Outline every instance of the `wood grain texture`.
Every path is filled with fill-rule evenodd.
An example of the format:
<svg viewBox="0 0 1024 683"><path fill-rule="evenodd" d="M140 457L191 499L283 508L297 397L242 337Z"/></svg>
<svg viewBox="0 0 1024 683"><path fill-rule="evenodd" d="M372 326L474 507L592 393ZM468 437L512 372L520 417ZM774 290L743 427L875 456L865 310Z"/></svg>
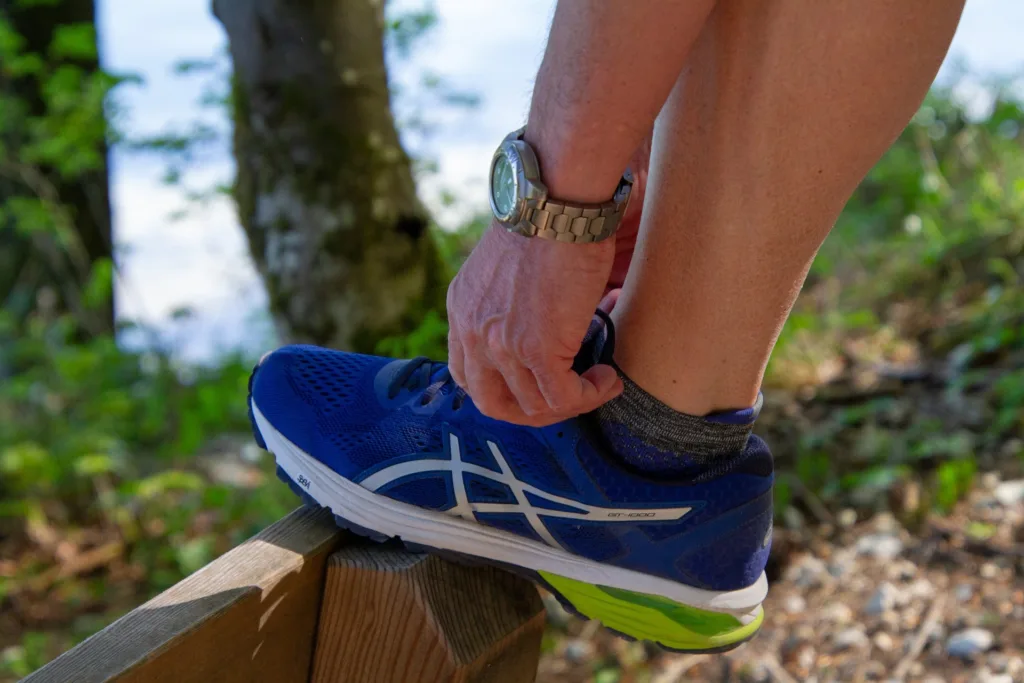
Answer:
<svg viewBox="0 0 1024 683"><path fill-rule="evenodd" d="M276 683L305 683L309 680L317 618L327 558L343 538L327 511L298 510L133 611L25 679L23 683L96 683L114 680L120 683L250 683L264 681Z"/></svg>
<svg viewBox="0 0 1024 683"><path fill-rule="evenodd" d="M545 619L543 607L535 587L523 579L494 568L472 568L386 546L348 546L330 556L311 681L319 683L526 683L535 679Z"/></svg>

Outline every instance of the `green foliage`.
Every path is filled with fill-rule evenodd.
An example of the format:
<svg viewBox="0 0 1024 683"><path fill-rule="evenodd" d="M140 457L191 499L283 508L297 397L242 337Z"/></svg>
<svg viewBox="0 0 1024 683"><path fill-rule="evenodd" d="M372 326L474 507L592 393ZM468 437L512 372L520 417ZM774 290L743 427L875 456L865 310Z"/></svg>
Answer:
<svg viewBox="0 0 1024 683"><path fill-rule="evenodd" d="M930 472L930 497L940 509L949 509L968 490L981 457L990 468L1003 456L1005 445L1024 435L1024 228L1024 109L1010 86L996 85L991 110L971 117L952 89L934 89L910 125L856 191L815 260L808 283L780 337L766 377L766 384L812 397L828 381L852 382L850 375L868 376L865 386L844 391L864 398L830 410L802 430L795 462L798 477L825 497L848 496L866 505L883 504L885 491L919 471ZM912 374L936 368L932 382L942 382L944 390L916 384L898 386L872 375L882 366L909 367Z"/></svg>

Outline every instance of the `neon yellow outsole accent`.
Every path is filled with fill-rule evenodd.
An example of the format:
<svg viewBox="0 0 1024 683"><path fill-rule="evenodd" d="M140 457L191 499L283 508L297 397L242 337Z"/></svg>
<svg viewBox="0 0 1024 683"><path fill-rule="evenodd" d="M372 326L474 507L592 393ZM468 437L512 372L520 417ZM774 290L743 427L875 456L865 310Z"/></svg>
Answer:
<svg viewBox="0 0 1024 683"><path fill-rule="evenodd" d="M700 609L648 594L594 585L541 571L542 578L587 618L599 620L607 627L637 639L648 640L672 649L686 651L712 651L728 649L752 637L760 627L764 617L763 609L758 607L753 619L745 624L734 616Z"/></svg>

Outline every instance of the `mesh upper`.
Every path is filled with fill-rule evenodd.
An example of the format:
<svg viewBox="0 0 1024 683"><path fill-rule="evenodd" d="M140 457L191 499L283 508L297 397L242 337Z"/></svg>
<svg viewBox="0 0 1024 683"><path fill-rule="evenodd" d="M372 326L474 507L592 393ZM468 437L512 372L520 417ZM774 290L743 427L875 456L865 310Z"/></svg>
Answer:
<svg viewBox="0 0 1024 683"><path fill-rule="evenodd" d="M539 430L501 423L481 417L475 410L445 413L441 421L436 414L411 409L414 399L388 403L374 379L391 360L306 346L289 346L270 355L255 372L251 390L259 410L289 441L353 482L390 465L420 458L447 459L447 431L458 435L461 460L500 474L501 470L485 442L494 441L516 479L545 491L587 505L606 507L690 507L690 511L678 521L638 523L594 521L552 516L542 511L572 512L576 509L534 495L527 496L549 532L566 550L591 559L716 590L729 590L753 583L765 565L768 550L761 547L771 521L770 501L724 526L715 522L757 498L771 487L771 456L763 442L753 435L742 453L708 464L686 462L671 476L650 477L628 468L567 421L564 438L544 440ZM452 475L433 472L397 479L379 490L380 494L429 509L446 510L454 506ZM463 480L469 503L516 504L509 486L470 472ZM476 513L477 521L541 542L541 538L522 513ZM626 433L617 435L617 448L651 448Z"/></svg>

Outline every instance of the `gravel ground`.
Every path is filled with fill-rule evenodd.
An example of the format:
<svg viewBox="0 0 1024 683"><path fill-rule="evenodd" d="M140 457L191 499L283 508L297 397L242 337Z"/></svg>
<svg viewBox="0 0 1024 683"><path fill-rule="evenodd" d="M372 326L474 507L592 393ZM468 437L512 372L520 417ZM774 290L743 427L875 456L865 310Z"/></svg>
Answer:
<svg viewBox="0 0 1024 683"><path fill-rule="evenodd" d="M599 683L674 683L678 681L736 681L750 683L805 681L919 681L923 683L1024 683L1024 480L1000 482L995 474L980 477L981 485L948 515L922 518L910 529L885 512L859 522L851 509L834 516L824 510L820 523L776 530L769 575L772 580L763 629L757 638L725 655L674 655L641 643L630 643L613 637L593 622L579 622L548 601L552 625L537 680L541 683L595 681Z"/></svg>

